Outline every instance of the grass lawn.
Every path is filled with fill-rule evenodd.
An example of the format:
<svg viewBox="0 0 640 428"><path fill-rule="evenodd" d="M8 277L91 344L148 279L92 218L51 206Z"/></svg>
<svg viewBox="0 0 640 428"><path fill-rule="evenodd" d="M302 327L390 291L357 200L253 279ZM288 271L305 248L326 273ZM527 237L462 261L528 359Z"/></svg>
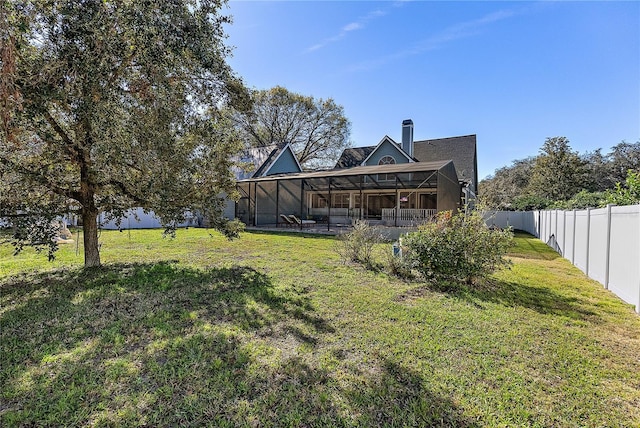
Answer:
<svg viewBox="0 0 640 428"><path fill-rule="evenodd" d="M13 258L11 246L0 245L0 426L306 426L623 427L640 426L640 319L632 309L533 238L520 234L512 254L513 268L495 274L488 283L476 289L431 288L342 263L333 249L334 238L248 232L232 243L201 229L179 230L177 240L163 239L160 231L101 232L103 268L82 270L82 246L77 257L75 244L63 245L54 263L29 251Z"/></svg>

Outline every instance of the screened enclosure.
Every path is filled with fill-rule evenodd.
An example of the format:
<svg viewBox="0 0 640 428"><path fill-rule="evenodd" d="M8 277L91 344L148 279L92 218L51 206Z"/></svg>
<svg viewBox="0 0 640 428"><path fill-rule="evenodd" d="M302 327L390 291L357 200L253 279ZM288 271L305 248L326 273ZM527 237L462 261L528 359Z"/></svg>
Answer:
<svg viewBox="0 0 640 428"><path fill-rule="evenodd" d="M281 215L291 215L320 224L332 225L349 224L356 219L364 219L387 225L399 226L426 221L439 211L457 209L461 206L462 187L451 161L439 162L421 162L393 165L365 166L344 169L277 175L239 181L237 187L241 197L235 208L235 216L249 226L276 226L283 222Z"/></svg>

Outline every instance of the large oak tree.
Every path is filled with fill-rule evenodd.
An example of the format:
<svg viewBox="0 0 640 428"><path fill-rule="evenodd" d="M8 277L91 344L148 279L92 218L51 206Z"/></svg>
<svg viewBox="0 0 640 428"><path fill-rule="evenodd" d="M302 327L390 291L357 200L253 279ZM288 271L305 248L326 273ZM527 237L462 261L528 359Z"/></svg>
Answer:
<svg viewBox="0 0 640 428"><path fill-rule="evenodd" d="M280 86L267 90L252 90L252 108L245 112L231 112L230 117L249 146L258 147L279 146L290 143L302 166L309 169L333 166L345 148L349 146L350 122L345 116L343 107L339 105L332 99L320 99L291 92Z"/></svg>
<svg viewBox="0 0 640 428"><path fill-rule="evenodd" d="M46 243L49 220L60 214L75 212L83 219L85 266L99 266L98 215L102 213L117 217L133 206L154 211L168 228L180 221L187 210L197 210L209 216L220 229L234 233L221 218L221 192L232 193L234 182L230 171L232 155L239 147L238 140L218 112L227 105L242 110L248 98L245 88L226 63L230 50L225 44L223 26L231 20L220 13L221 2L204 0L180 1L163 0L143 1L76 0L64 1L0 1L0 26L2 65L0 73L0 93L2 129L0 149L0 219L8 216L17 227L16 240L36 244Z"/></svg>

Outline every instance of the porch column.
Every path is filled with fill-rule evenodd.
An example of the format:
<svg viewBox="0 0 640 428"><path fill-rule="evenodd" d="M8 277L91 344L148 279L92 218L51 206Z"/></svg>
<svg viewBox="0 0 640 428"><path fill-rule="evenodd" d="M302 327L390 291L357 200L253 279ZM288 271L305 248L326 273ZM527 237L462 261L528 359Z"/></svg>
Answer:
<svg viewBox="0 0 640 428"><path fill-rule="evenodd" d="M328 232L330 230L331 216L331 204L332 200L331 196L331 185L332 181L331 177L329 177L328 182L328 213L327 224L327 228Z"/></svg>
<svg viewBox="0 0 640 428"><path fill-rule="evenodd" d="M396 202L394 223L397 228L398 225L398 218L399 212L400 200L398 190L398 178L397 174L398 173L394 174L395 178L395 190Z"/></svg>
<svg viewBox="0 0 640 428"><path fill-rule="evenodd" d="M238 215L238 202L237 202L234 203L234 217L235 219L239 218ZM237 183L236 184L235 188L238 193L239 193L239 187Z"/></svg>
<svg viewBox="0 0 640 428"><path fill-rule="evenodd" d="M258 183L256 182L254 182L254 205L253 209L254 213L253 218L253 226L257 226L257 187Z"/></svg>
<svg viewBox="0 0 640 428"><path fill-rule="evenodd" d="M359 220L362 220L363 214L363 210L364 204L362 188L363 182L363 176L361 175L360 174L359 189L360 204L359 211Z"/></svg>
<svg viewBox="0 0 640 428"><path fill-rule="evenodd" d="M276 180L276 211L275 213L276 229L278 225L279 215L279 184L280 180Z"/></svg>
<svg viewBox="0 0 640 428"><path fill-rule="evenodd" d="M301 185L300 204L300 214L301 218L303 218L303 214L304 198L304 187L305 183L304 179L301 179ZM300 229L302 229L302 224L300 224Z"/></svg>

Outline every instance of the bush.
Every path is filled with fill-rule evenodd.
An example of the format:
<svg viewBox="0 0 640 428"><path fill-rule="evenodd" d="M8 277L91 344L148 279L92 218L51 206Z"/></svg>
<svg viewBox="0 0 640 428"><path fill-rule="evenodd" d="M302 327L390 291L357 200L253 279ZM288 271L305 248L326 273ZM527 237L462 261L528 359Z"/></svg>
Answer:
<svg viewBox="0 0 640 428"><path fill-rule="evenodd" d="M449 280L460 282L472 283L509 264L508 260L503 258L513 241L513 233L509 230L495 230L488 228L479 212L474 212L468 216L463 213L453 215L449 212L439 213L435 222L425 224L419 228L417 232L409 233L403 240L402 245L405 259L409 266L419 272L428 280Z"/></svg>
<svg viewBox="0 0 640 428"><path fill-rule="evenodd" d="M563 210L584 209L590 207L604 207L607 203L606 198L608 193L602 192L589 192L585 190L582 190L575 195L570 199L566 201L556 201L550 204L546 209L559 209Z"/></svg>
<svg viewBox="0 0 640 428"><path fill-rule="evenodd" d="M620 183L616 183L616 189L612 191L607 192L607 203L619 205L632 205L640 203L640 171L634 171L630 169L627 172L627 176L624 184Z"/></svg>
<svg viewBox="0 0 640 428"><path fill-rule="evenodd" d="M368 266L372 266L372 256L374 245L381 242L382 238L377 230L364 221L356 220L353 229L349 232L339 236L335 249L341 257L344 262L356 262L364 264Z"/></svg>
<svg viewBox="0 0 640 428"><path fill-rule="evenodd" d="M405 258L399 255L394 255L392 248L387 248L387 251L385 251L384 266L385 270L390 274L404 280L411 280L415 278L410 265Z"/></svg>

